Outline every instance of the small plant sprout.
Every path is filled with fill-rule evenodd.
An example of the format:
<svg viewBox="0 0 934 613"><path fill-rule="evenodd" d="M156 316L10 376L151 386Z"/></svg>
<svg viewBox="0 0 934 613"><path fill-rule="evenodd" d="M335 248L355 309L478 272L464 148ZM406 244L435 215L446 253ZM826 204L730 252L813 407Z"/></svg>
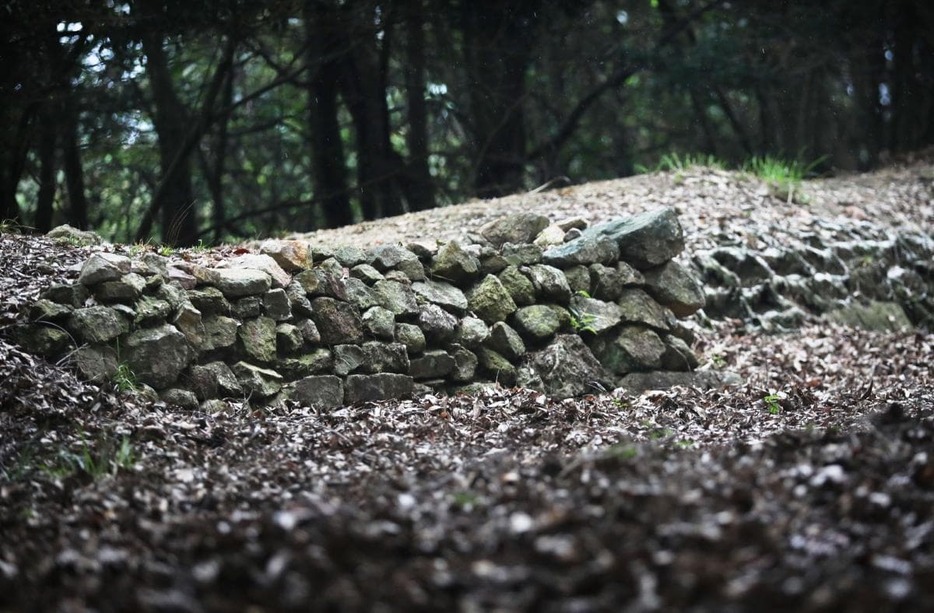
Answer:
<svg viewBox="0 0 934 613"><path fill-rule="evenodd" d="M117 390L123 392L130 392L137 391L139 388L136 376L129 364L125 362L121 362L118 366L113 378L113 382Z"/></svg>
<svg viewBox="0 0 934 613"><path fill-rule="evenodd" d="M773 415L781 414L782 409L781 400L786 396L781 393L771 393L763 397L763 400L769 413Z"/></svg>
<svg viewBox="0 0 934 613"><path fill-rule="evenodd" d="M592 314L582 312L578 309L571 307L570 309L570 325L577 333L587 332L592 334L596 334L596 329L593 324L596 322L596 317Z"/></svg>

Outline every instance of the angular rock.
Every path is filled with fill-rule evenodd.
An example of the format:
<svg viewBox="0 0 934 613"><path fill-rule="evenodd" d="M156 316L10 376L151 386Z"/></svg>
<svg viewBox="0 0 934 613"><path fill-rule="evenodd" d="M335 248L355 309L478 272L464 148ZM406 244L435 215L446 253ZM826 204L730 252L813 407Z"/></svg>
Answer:
<svg viewBox="0 0 934 613"><path fill-rule="evenodd" d="M557 333L561 325L560 319L555 311L547 305L531 305L517 310L513 317L515 328L524 339L533 344L540 344L549 339Z"/></svg>
<svg viewBox="0 0 934 613"><path fill-rule="evenodd" d="M526 348L524 342L518 333L511 327L503 322L497 322L491 328L490 338L486 341L486 346L509 360L516 360L526 353Z"/></svg>
<svg viewBox="0 0 934 613"><path fill-rule="evenodd" d="M458 321L455 317L437 305L429 303L423 306L418 318L418 325L424 333L428 342L435 345L442 345L449 341L453 338Z"/></svg>
<svg viewBox="0 0 934 613"><path fill-rule="evenodd" d="M592 232L582 234L578 237L561 244L546 249L543 254L543 261L547 264L562 268L577 265L588 265L594 263L602 263L607 264L617 261L619 257L619 248L616 242L610 238Z"/></svg>
<svg viewBox="0 0 934 613"><path fill-rule="evenodd" d="M245 393L260 399L265 399L273 396L281 390L284 377L274 370L264 368L245 362L241 361L234 364L232 369Z"/></svg>
<svg viewBox="0 0 934 613"><path fill-rule="evenodd" d="M488 275L468 293L468 308L487 323L492 323L504 320L516 310L517 306L498 278L492 275Z"/></svg>
<svg viewBox="0 0 934 613"><path fill-rule="evenodd" d="M509 266L497 275L503 286L517 305L529 305L535 303L535 289L530 278L521 273L518 267L514 266Z"/></svg>
<svg viewBox="0 0 934 613"><path fill-rule="evenodd" d="M236 342L238 329L241 323L231 317L216 315L202 318L205 340L202 349L207 351L232 348Z"/></svg>
<svg viewBox="0 0 934 613"><path fill-rule="evenodd" d="M751 287L768 280L773 276L773 272L762 258L754 253L738 247L724 246L710 252L710 256L728 271L734 274L742 287Z"/></svg>
<svg viewBox="0 0 934 613"><path fill-rule="evenodd" d="M327 345L333 345L345 343L360 343L363 339L363 323L357 310L351 304L328 297L319 297L312 301L313 313L312 317L321 334L322 342Z"/></svg>
<svg viewBox="0 0 934 613"><path fill-rule="evenodd" d="M283 321L291 318L291 304L287 293L283 288L272 289L263 296L263 312L269 317L277 321Z"/></svg>
<svg viewBox="0 0 934 613"><path fill-rule="evenodd" d="M283 240L271 239L263 242L259 249L261 253L272 258L281 269L289 274L312 268L312 255L308 248L308 242L296 240Z"/></svg>
<svg viewBox="0 0 934 613"><path fill-rule="evenodd" d="M140 326L149 326L168 319L172 312L172 307L167 301L149 296L143 296L136 304L136 315L134 319L134 323Z"/></svg>
<svg viewBox="0 0 934 613"><path fill-rule="evenodd" d="M73 362L84 380L95 382L103 382L111 379L117 371L119 362L117 353L114 348L106 345L87 345L78 348L72 355Z"/></svg>
<svg viewBox="0 0 934 613"><path fill-rule="evenodd" d="M693 351L683 339L673 335L665 335L662 339L665 346L665 352L662 357L661 366L664 370L673 371L689 371L693 370L699 366L699 360Z"/></svg>
<svg viewBox="0 0 934 613"><path fill-rule="evenodd" d="M286 355L295 353L302 349L304 343L304 339L301 331L296 325L285 323L281 323L276 326L276 345L278 353Z"/></svg>
<svg viewBox="0 0 934 613"><path fill-rule="evenodd" d="M286 358L282 359L277 362L277 369L286 377L290 379L294 379L320 373L328 372L333 369L334 359L331 350L320 348L294 358Z"/></svg>
<svg viewBox="0 0 934 613"><path fill-rule="evenodd" d="M361 264L367 261L368 257L367 253L362 249L358 247L348 246L339 246L334 251L333 258L339 262L342 266L350 268Z"/></svg>
<svg viewBox="0 0 934 613"><path fill-rule="evenodd" d="M41 298L29 306L28 313L30 320L35 322L39 321L56 322L62 322L66 320L74 310L72 307L54 302L50 300Z"/></svg>
<svg viewBox="0 0 934 613"><path fill-rule="evenodd" d="M137 330L129 335L121 348L127 363L139 382L147 384L158 390L165 389L177 380L179 375L188 365L193 353L184 335L173 326L167 324L159 327Z"/></svg>
<svg viewBox="0 0 934 613"><path fill-rule="evenodd" d="M230 315L241 320L260 316L262 312L263 298L260 294L241 298L232 302L230 309Z"/></svg>
<svg viewBox="0 0 934 613"><path fill-rule="evenodd" d="M460 320L455 332L455 341L469 348L474 348L482 344L489 337L490 333L489 327L483 320L471 316L467 316Z"/></svg>
<svg viewBox="0 0 934 613"><path fill-rule="evenodd" d="M296 320L296 325L299 329L306 344L317 345L321 340L320 332L318 331L317 327L313 321L309 319Z"/></svg>
<svg viewBox="0 0 934 613"><path fill-rule="evenodd" d="M41 324L18 327L16 335L17 342L31 351L40 355L51 358L58 358L74 346L72 336L66 331L59 328Z"/></svg>
<svg viewBox="0 0 934 613"><path fill-rule="evenodd" d="M410 355L417 354L425 350L427 344L425 336L421 329L417 325L405 323L398 323L395 325L394 336L396 341L403 344Z"/></svg>
<svg viewBox="0 0 934 613"><path fill-rule="evenodd" d="M185 410L192 411L199 409L199 402L195 394L191 391L180 388L171 388L159 392L159 398L168 405L178 407Z"/></svg>
<svg viewBox="0 0 934 613"><path fill-rule="evenodd" d="M592 290L590 270L586 266L580 265L575 265L564 269L564 275L573 294L583 293L588 295L592 294Z"/></svg>
<svg viewBox="0 0 934 613"><path fill-rule="evenodd" d="M369 334L378 339L387 340L393 340L395 329L395 317L391 311L382 307L375 306L365 311L362 317L363 326Z"/></svg>
<svg viewBox="0 0 934 613"><path fill-rule="evenodd" d="M605 266L601 264L592 264L589 268L593 297L603 300L617 300L626 288L645 283L644 276L625 262L619 262L614 266Z"/></svg>
<svg viewBox="0 0 934 613"><path fill-rule="evenodd" d="M230 311L230 304L218 288L209 286L206 286L201 288L187 291L187 298L196 309L204 316L219 314L227 315Z"/></svg>
<svg viewBox="0 0 934 613"><path fill-rule="evenodd" d="M656 211L650 211L626 218L620 218L591 228L583 233L583 236L591 235L609 238L615 242L619 248L619 258L639 270L651 268L662 264L678 255L684 248L683 231L674 208L667 207Z"/></svg>
<svg viewBox="0 0 934 613"><path fill-rule="evenodd" d="M610 389L614 388L612 375L604 368L578 335L559 335L544 349L528 354L525 362L540 378L545 393L556 398L568 398L596 392L602 389Z"/></svg>
<svg viewBox="0 0 934 613"><path fill-rule="evenodd" d="M180 288L187 290L195 289L199 281L192 275L186 271L176 266L169 266L166 275L168 282Z"/></svg>
<svg viewBox="0 0 934 613"><path fill-rule="evenodd" d="M74 310L68 320L68 328L80 341L90 343L106 343L129 331L129 325L126 319L112 308L103 306L92 306Z"/></svg>
<svg viewBox="0 0 934 613"><path fill-rule="evenodd" d="M867 304L852 304L829 312L827 316L830 320L843 325L874 331L895 332L909 330L913 327L904 310L900 305L892 302L871 301Z"/></svg>
<svg viewBox="0 0 934 613"><path fill-rule="evenodd" d="M665 390L676 386L691 387L701 389L714 389L742 384L742 379L739 375L729 372L706 370L690 372L675 372L659 371L648 373L630 373L619 380L618 385L629 390L633 393L639 393L649 390Z"/></svg>
<svg viewBox="0 0 934 613"><path fill-rule="evenodd" d="M571 298L570 309L573 316L571 325L578 333L585 332L597 335L605 333L619 324L622 319L622 309L616 304L582 296L576 295Z"/></svg>
<svg viewBox="0 0 934 613"><path fill-rule="evenodd" d="M478 258L466 250L457 241L452 241L443 245L433 257L430 270L432 275L451 282L460 283L466 282L479 275L480 263Z"/></svg>
<svg viewBox="0 0 934 613"><path fill-rule="evenodd" d="M373 287L373 294L379 306L381 306L387 309L397 316L414 315L421 312L411 287L397 281L385 279L375 283Z"/></svg>
<svg viewBox="0 0 934 613"><path fill-rule="evenodd" d="M334 361L334 373L342 376L357 371L369 373L394 372L406 373L409 369L409 359L406 353L404 345L397 343L386 343L372 341L359 345L337 345L333 347Z"/></svg>
<svg viewBox="0 0 934 613"><path fill-rule="evenodd" d="M518 244L508 243L503 246L501 251L503 259L511 266L523 266L537 264L541 264L543 257L543 249L537 245L531 244Z"/></svg>
<svg viewBox="0 0 934 613"><path fill-rule="evenodd" d="M421 357L411 359L409 373L415 380L422 380L440 378L445 377L453 371L456 365L454 357L445 351L441 350L431 350L425 352Z"/></svg>
<svg viewBox="0 0 934 613"><path fill-rule="evenodd" d="M288 396L302 406L328 409L342 406L344 399L344 389L342 380L338 376L328 375L309 376L295 382L289 391Z"/></svg>
<svg viewBox="0 0 934 613"><path fill-rule="evenodd" d="M670 261L659 267L645 271L646 291L662 305L668 308L678 317L688 317L705 305L705 297L703 288L690 271L676 261Z"/></svg>
<svg viewBox="0 0 934 613"><path fill-rule="evenodd" d="M349 375L345 382L345 404L352 404L363 402L406 398L411 396L413 388L413 378L406 375L390 373L380 373L372 375Z"/></svg>
<svg viewBox="0 0 934 613"><path fill-rule="evenodd" d="M363 281L368 285L372 285L378 281L384 279L384 275L371 265L370 264L362 263L351 268L350 275Z"/></svg>
<svg viewBox="0 0 934 613"><path fill-rule="evenodd" d="M622 321L628 323L639 323L663 331L669 331L675 320L674 315L666 308L658 304L644 291L640 289L625 289L618 302Z"/></svg>
<svg viewBox="0 0 934 613"><path fill-rule="evenodd" d="M100 302L107 303L115 302L128 303L135 302L141 295L146 286L146 281L141 275L131 272L116 280L102 282L94 287L94 292L95 296Z"/></svg>
<svg viewBox="0 0 934 613"><path fill-rule="evenodd" d="M560 245L564 243L565 231L557 224L551 224L543 229L534 239L533 244L540 247L545 248L557 245Z"/></svg>
<svg viewBox="0 0 934 613"><path fill-rule="evenodd" d="M129 258L117 254L107 253L94 253L82 265L78 280L81 285L88 286L93 286L103 282L116 280L131 271L131 262Z"/></svg>
<svg viewBox="0 0 934 613"><path fill-rule="evenodd" d="M219 398L238 397L242 395L242 388L239 381L231 369L225 362L215 361L202 365L194 365L189 369L188 383L198 399L202 401L213 398Z"/></svg>
<svg viewBox="0 0 934 613"><path fill-rule="evenodd" d="M76 246L89 246L102 244L103 240L99 235L92 231L79 229L67 224L63 224L50 230L46 235L60 243Z"/></svg>
<svg viewBox="0 0 934 613"><path fill-rule="evenodd" d="M286 288L286 292L289 299L291 311L297 316L306 318L311 316L312 312L311 303L307 296L305 291L301 284L297 281L293 280L293 282Z"/></svg>
<svg viewBox="0 0 934 613"><path fill-rule="evenodd" d="M392 270L397 270L403 273L412 281L426 279L424 268L416 255L410 251L399 245L383 245L372 250L368 262L381 272Z"/></svg>
<svg viewBox="0 0 934 613"><path fill-rule="evenodd" d="M224 269L214 269L217 274L215 284L227 298L237 298L262 294L269 290L272 285L272 277L262 270L239 268L228 268Z"/></svg>
<svg viewBox="0 0 934 613"><path fill-rule="evenodd" d="M86 287L81 284L54 284L40 293L40 298L49 300L58 304L65 305L75 308L79 308L83 306L90 295Z"/></svg>
<svg viewBox="0 0 934 613"><path fill-rule="evenodd" d="M281 266L271 256L264 254L242 254L222 264L219 268L246 269L250 269L265 272L271 279L272 287L279 288L283 288L288 286L292 279L291 275L283 270Z"/></svg>
<svg viewBox="0 0 934 613"><path fill-rule="evenodd" d="M277 337L276 322L272 319L265 316L244 321L237 332L245 354L253 360L263 363L270 363L276 360L277 354Z"/></svg>
<svg viewBox="0 0 934 613"><path fill-rule="evenodd" d="M477 355L480 366L485 370L494 381L506 386L511 386L515 385L517 378L517 369L510 361L496 351L484 347L477 350Z"/></svg>
<svg viewBox="0 0 934 613"><path fill-rule="evenodd" d="M421 297L428 302L438 305L457 315L462 314L466 311L468 305L466 297L462 291L449 283L431 280L427 280L423 282L416 282L412 284L412 290L416 295Z"/></svg>
<svg viewBox="0 0 934 613"><path fill-rule="evenodd" d="M570 287L562 271L552 266L541 264L530 266L522 271L529 276L538 297L547 301L551 301L566 305L571 297Z"/></svg>
<svg viewBox="0 0 934 613"><path fill-rule="evenodd" d="M521 212L513 215L501 217L482 226L479 231L481 235L495 247L500 248L506 243L518 244L531 242L543 229L549 225L549 219L542 215Z"/></svg>
<svg viewBox="0 0 934 613"><path fill-rule="evenodd" d="M603 366L612 372L622 375L626 373L658 369L661 365L661 360L666 350L666 346L656 332L650 329L637 326L628 326L623 328L617 336L603 336L593 339L590 343L591 350Z"/></svg>
<svg viewBox="0 0 934 613"><path fill-rule="evenodd" d="M362 280L352 277L343 280L346 292L346 299L361 311L365 311L370 308L377 305L377 300L370 288Z"/></svg>
<svg viewBox="0 0 934 613"><path fill-rule="evenodd" d="M183 334L190 345L197 349L204 349L208 339L201 312L188 302L180 305L172 321L176 328Z"/></svg>
<svg viewBox="0 0 934 613"><path fill-rule="evenodd" d="M450 374L450 380L457 382L466 382L474 379L479 362L476 354L467 349L462 346L454 344L450 348L450 353L454 360L454 367Z"/></svg>

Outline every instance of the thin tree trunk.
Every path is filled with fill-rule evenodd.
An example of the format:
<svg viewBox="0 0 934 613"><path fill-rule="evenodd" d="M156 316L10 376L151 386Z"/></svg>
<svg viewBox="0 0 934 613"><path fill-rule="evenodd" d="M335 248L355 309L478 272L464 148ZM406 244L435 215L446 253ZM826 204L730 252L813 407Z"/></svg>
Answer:
<svg viewBox="0 0 934 613"><path fill-rule="evenodd" d="M67 211L67 219L71 225L81 229L87 229L89 225L89 207L86 195L78 132L78 115L73 101L70 97L65 102L65 107L63 129L61 136L62 158L69 203Z"/></svg>
<svg viewBox="0 0 934 613"><path fill-rule="evenodd" d="M428 110L425 98L426 84L425 26L423 13L424 7L424 0L411 0L406 6L406 41L405 48L406 62L404 70L404 76L406 91L408 132L406 140L409 152L407 201L411 210L423 210L435 207L434 185L430 173L429 164Z"/></svg>
<svg viewBox="0 0 934 613"><path fill-rule="evenodd" d="M53 99L47 100L39 114L40 119L38 147L39 169L39 186L36 203L36 214L34 225L38 232L45 234L52 228L56 187L57 166L56 161L56 147L58 122L57 118L59 114L51 107L56 106Z"/></svg>

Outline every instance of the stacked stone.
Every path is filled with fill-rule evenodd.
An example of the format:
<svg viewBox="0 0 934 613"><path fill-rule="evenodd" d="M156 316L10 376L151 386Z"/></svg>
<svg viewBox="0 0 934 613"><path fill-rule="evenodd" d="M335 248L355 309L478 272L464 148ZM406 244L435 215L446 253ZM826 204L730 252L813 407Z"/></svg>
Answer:
<svg viewBox="0 0 934 613"><path fill-rule="evenodd" d="M521 214L494 221L465 243L386 245L366 251L351 247L324 250L299 241L268 241L257 254L241 255L214 269L149 254L137 260L109 253L94 254L83 266L77 284L50 287L31 308L32 321L23 343L51 357L70 353L82 375L96 380L111 377L124 362L139 382L154 388L167 401L190 407L218 398L246 396L264 403L284 398L323 407L407 396L418 390L454 390L484 382L534 387L561 398L621 385L646 386L632 377L655 371L691 371L699 362L689 346L692 337L676 318L690 315L705 303L701 286L674 258L683 248L682 231L673 209L666 209L591 227L580 219L552 225L545 217Z"/></svg>

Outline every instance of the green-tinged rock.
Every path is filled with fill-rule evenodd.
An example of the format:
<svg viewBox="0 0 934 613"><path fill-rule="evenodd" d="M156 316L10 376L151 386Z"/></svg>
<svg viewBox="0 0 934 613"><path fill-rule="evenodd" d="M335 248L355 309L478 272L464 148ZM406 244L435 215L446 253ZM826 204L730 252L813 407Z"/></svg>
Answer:
<svg viewBox="0 0 934 613"><path fill-rule="evenodd" d="M231 302L230 312L231 316L242 320L257 317L262 314L262 296L258 295L254 296L247 296Z"/></svg>
<svg viewBox="0 0 934 613"><path fill-rule="evenodd" d="M422 308L418 318L418 325L424 333L428 343L435 345L442 345L453 339L458 321L454 316L447 312L439 306L434 304L426 304Z"/></svg>
<svg viewBox="0 0 934 613"><path fill-rule="evenodd" d="M202 365L194 365L190 368L188 376L188 384L199 400L214 398L242 397L242 388L239 381L229 366L220 360Z"/></svg>
<svg viewBox="0 0 934 613"><path fill-rule="evenodd" d="M513 317L513 321L516 329L522 338L533 344L538 344L548 340L560 329L561 323L557 313L549 305L532 305L517 310Z"/></svg>
<svg viewBox="0 0 934 613"><path fill-rule="evenodd" d="M892 332L909 330L913 327L911 322L906 315L902 307L895 303L873 301L867 304L853 304L828 312L827 317L833 322L848 326L874 331L888 331Z"/></svg>
<svg viewBox="0 0 934 613"><path fill-rule="evenodd" d="M57 303L47 299L40 299L30 305L28 311L29 320L36 322L40 321L55 322L64 322L70 316L74 309L67 305Z"/></svg>
<svg viewBox="0 0 934 613"><path fill-rule="evenodd" d="M415 294L426 301L437 305L457 315L463 314L466 310L468 305L466 297L462 291L449 283L431 280L413 283L412 289Z"/></svg>
<svg viewBox="0 0 934 613"><path fill-rule="evenodd" d="M488 275L468 293L468 308L487 323L494 323L504 320L516 310L517 306L498 278L492 275Z"/></svg>
<svg viewBox="0 0 934 613"><path fill-rule="evenodd" d="M396 341L404 345L407 351L411 355L418 354L425 350L427 343L424 333L417 325L405 323L396 323L394 331L394 337Z"/></svg>
<svg viewBox="0 0 934 613"><path fill-rule="evenodd" d="M268 273L259 270L234 268L232 269L214 269L216 276L214 283L228 299L263 294L272 287L272 279Z"/></svg>
<svg viewBox="0 0 934 613"><path fill-rule="evenodd" d="M85 286L94 286L103 282L116 280L131 271L131 260L125 256L111 253L95 253L90 256L82 266L78 279L79 283Z"/></svg>
<svg viewBox="0 0 934 613"><path fill-rule="evenodd" d="M386 343L371 341L358 345L347 344L333 346L335 374L342 376L355 372L375 373L388 372L407 373L409 369L409 360L404 346L400 343Z"/></svg>
<svg viewBox="0 0 934 613"><path fill-rule="evenodd" d="M357 278L365 282L369 287L381 280L384 279L384 275L377 270L376 268L369 264L363 263L355 266L350 270L350 274L353 278Z"/></svg>
<svg viewBox="0 0 934 613"><path fill-rule="evenodd" d="M501 355L510 360L517 360L526 353L526 346L520 335L511 327L504 322L496 322L491 328L490 336L486 342L486 346Z"/></svg>
<svg viewBox="0 0 934 613"><path fill-rule="evenodd" d="M351 277L344 280L347 301L354 305L361 312L377 305L377 300L370 289L363 280Z"/></svg>
<svg viewBox="0 0 934 613"><path fill-rule="evenodd" d="M588 333L596 335L603 334L618 325L622 319L622 310L617 304L583 296L576 295L571 298L569 309L572 315L571 326L579 333Z"/></svg>
<svg viewBox="0 0 934 613"><path fill-rule="evenodd" d="M195 393L189 390L178 388L172 388L161 391L159 394L160 399L168 405L178 407L185 410L192 411L198 409L200 405Z"/></svg>
<svg viewBox="0 0 934 613"><path fill-rule="evenodd" d="M509 266L497 275L503 286L512 298L516 304L520 306L534 304L535 300L535 289L530 278L521 273L518 267L514 266Z"/></svg>
<svg viewBox="0 0 934 613"><path fill-rule="evenodd" d="M468 315L460 320L455 331L455 341L463 345L468 348L474 348L479 346L489 337L490 331L489 327L483 320Z"/></svg>
<svg viewBox="0 0 934 613"><path fill-rule="evenodd" d="M103 306L92 306L77 309L69 316L67 327L80 341L90 343L106 343L129 331L129 324L126 318L112 308Z"/></svg>
<svg viewBox="0 0 934 613"><path fill-rule="evenodd" d="M619 248L619 258L639 270L648 269L662 264L678 255L684 248L683 231L674 208L667 207L656 211L650 211L630 217L617 219L585 230L582 236L606 237L614 241Z"/></svg>
<svg viewBox="0 0 934 613"><path fill-rule="evenodd" d="M380 373L371 375L349 375L344 383L345 395L344 399L346 404L393 399L407 398L411 396L413 388L413 378L407 375L391 373Z"/></svg>
<svg viewBox="0 0 934 613"><path fill-rule="evenodd" d="M204 326L202 314L191 303L183 303L178 309L172 321L176 328L183 333L191 346L200 350L205 349L207 342L207 332Z"/></svg>
<svg viewBox="0 0 934 613"><path fill-rule="evenodd" d="M373 291L378 305L387 309L397 316L401 316L416 315L420 310L415 295L410 286L400 282L386 279L375 282L373 286Z"/></svg>
<svg viewBox="0 0 934 613"><path fill-rule="evenodd" d="M564 305L568 304L571 296L571 290L566 278L560 269L548 265L541 264L530 266L523 270L530 278L537 296L541 299Z"/></svg>
<svg viewBox="0 0 934 613"><path fill-rule="evenodd" d="M277 354L277 339L276 322L272 319L265 316L244 321L237 332L244 352L251 359L263 363L270 363L276 360Z"/></svg>
<svg viewBox="0 0 934 613"><path fill-rule="evenodd" d="M282 359L277 362L277 369L286 377L290 379L295 379L314 374L329 372L333 369L334 363L333 353L329 350L324 348L320 348L306 354L293 358L286 358Z"/></svg>
<svg viewBox="0 0 934 613"><path fill-rule="evenodd" d="M501 217L482 226L479 231L481 235L495 247L501 247L507 243L519 244L531 243L538 234L551 223L547 217L532 213L521 212L516 214Z"/></svg>
<svg viewBox="0 0 934 613"><path fill-rule="evenodd" d="M550 265L563 268L578 265L588 265L594 263L611 263L617 261L619 257L619 248L616 242L610 238L602 236L591 231L565 243L546 249L543 254L543 261Z"/></svg>
<svg viewBox="0 0 934 613"><path fill-rule="evenodd" d="M328 297L319 297L312 300L313 319L321 335L323 344L332 345L346 343L358 343L363 341L364 335L363 323L359 313L351 304Z"/></svg>
<svg viewBox="0 0 934 613"><path fill-rule="evenodd" d="M449 348L450 353L454 360L454 367L450 374L450 380L457 382L466 382L474 379L479 362L476 354L460 345L454 344Z"/></svg>
<svg viewBox="0 0 934 613"><path fill-rule="evenodd" d="M517 369L506 357L491 349L483 347L477 350L477 355L480 366L486 371L493 380L505 386L511 386L515 385L517 377Z"/></svg>
<svg viewBox="0 0 934 613"><path fill-rule="evenodd" d="M143 296L136 304L136 315L134 319L134 323L140 326L146 327L168 319L171 315L172 311L171 305L166 301L150 296Z"/></svg>
<svg viewBox="0 0 934 613"><path fill-rule="evenodd" d="M655 302L646 292L640 289L625 289L618 302L622 322L642 324L666 332L670 330L675 318L671 311Z"/></svg>
<svg viewBox="0 0 934 613"><path fill-rule="evenodd" d="M261 399L265 399L273 396L281 390L284 377L274 370L267 369L242 361L233 365L232 370L236 376L245 394Z"/></svg>
<svg viewBox="0 0 934 613"><path fill-rule="evenodd" d="M432 258L430 271L432 275L453 282L462 283L470 280L479 275L480 263L478 258L466 250L457 241L452 241L443 245Z"/></svg>
<svg viewBox="0 0 934 613"><path fill-rule="evenodd" d="M431 350L425 352L421 357L411 359L409 373L415 380L424 380L445 377L454 370L456 365L454 357L447 352L442 350Z"/></svg>
<svg viewBox="0 0 934 613"><path fill-rule="evenodd" d="M205 317L202 320L204 329L205 339L202 349L208 351L222 349L227 349L235 345L237 338L237 332L240 325L240 322L232 318L219 315Z"/></svg>
<svg viewBox="0 0 934 613"><path fill-rule="evenodd" d="M304 339L301 330L295 324L281 323L276 326L276 345L278 352L284 355L294 354L301 350L304 344Z"/></svg>
<svg viewBox="0 0 934 613"><path fill-rule="evenodd" d="M102 282L94 287L94 294L98 301L105 303L117 302L124 303L133 303L141 296L146 286L146 282L145 278L138 274L131 272L115 280Z"/></svg>
<svg viewBox="0 0 934 613"><path fill-rule="evenodd" d="M72 355L72 361L83 379L94 382L110 381L118 369L118 356L115 348L105 345L87 345L77 349Z"/></svg>
<svg viewBox="0 0 934 613"><path fill-rule="evenodd" d="M369 334L375 338L383 340L393 340L395 331L395 317L393 313L387 309L379 306L375 306L365 311L362 317L362 321L365 329Z"/></svg>
<svg viewBox="0 0 934 613"><path fill-rule="evenodd" d="M292 317L290 301L286 290L281 288L277 288L269 291L263 297L263 310L265 315L277 321L284 321Z"/></svg>
<svg viewBox="0 0 934 613"><path fill-rule="evenodd" d="M84 285L78 284L55 284L40 292L40 298L49 300L56 303L69 306L73 308L79 308L83 306L91 294Z"/></svg>
<svg viewBox="0 0 934 613"><path fill-rule="evenodd" d="M592 292L592 296L604 300L617 300L626 288L636 285L642 285L645 281L643 275L625 262L620 262L613 266L606 266L602 264L593 264L589 267Z"/></svg>
<svg viewBox="0 0 934 613"><path fill-rule="evenodd" d="M637 326L626 326L616 336L610 335L597 337L590 341L589 345L593 353L604 367L610 371L621 375L631 372L652 370L660 368L662 357L665 353L666 346L656 332L650 329Z"/></svg>
<svg viewBox="0 0 934 613"><path fill-rule="evenodd" d="M571 334L557 336L545 349L528 354L523 364L529 366L539 377L543 390L550 396L557 398L569 398L613 388L613 377L597 359L579 336Z"/></svg>
<svg viewBox="0 0 934 613"><path fill-rule="evenodd" d="M509 265L518 267L523 266L539 264L542 262L542 248L533 244L516 244L508 243L502 246L502 257Z"/></svg>
<svg viewBox="0 0 934 613"><path fill-rule="evenodd" d="M590 295L592 291L590 271L586 266L580 265L574 265L563 270L564 274L572 293L576 294L581 293Z"/></svg>
<svg viewBox="0 0 934 613"><path fill-rule="evenodd" d="M162 390L172 385L194 356L185 336L173 326L167 324L154 328L141 329L129 334L121 348L121 352L138 381L151 386L157 390Z"/></svg>
<svg viewBox="0 0 934 613"><path fill-rule="evenodd" d="M67 224L63 224L50 230L46 235L54 240L59 243L73 246L90 246L102 244L103 240L99 235L92 231L79 229Z"/></svg>
<svg viewBox="0 0 934 613"><path fill-rule="evenodd" d="M683 339L673 335L666 335L662 337L665 346L665 352L662 357L661 367L665 370L670 371L689 371L699 367L699 360L693 351Z"/></svg>
<svg viewBox="0 0 934 613"><path fill-rule="evenodd" d="M327 409L341 406L344 401L344 388L341 378L331 375L322 375L318 376L309 376L295 382L288 391L288 396L302 406Z"/></svg>
<svg viewBox="0 0 934 613"><path fill-rule="evenodd" d="M668 308L678 317L685 317L690 316L705 305L705 297L703 288L690 271L676 261L669 261L661 266L644 272L646 283L646 291L657 301L662 305Z"/></svg>
<svg viewBox="0 0 934 613"><path fill-rule="evenodd" d="M17 342L30 351L49 358L57 358L65 353L75 345L73 337L66 331L56 326L51 326L47 324L38 323L23 326L16 329Z"/></svg>

